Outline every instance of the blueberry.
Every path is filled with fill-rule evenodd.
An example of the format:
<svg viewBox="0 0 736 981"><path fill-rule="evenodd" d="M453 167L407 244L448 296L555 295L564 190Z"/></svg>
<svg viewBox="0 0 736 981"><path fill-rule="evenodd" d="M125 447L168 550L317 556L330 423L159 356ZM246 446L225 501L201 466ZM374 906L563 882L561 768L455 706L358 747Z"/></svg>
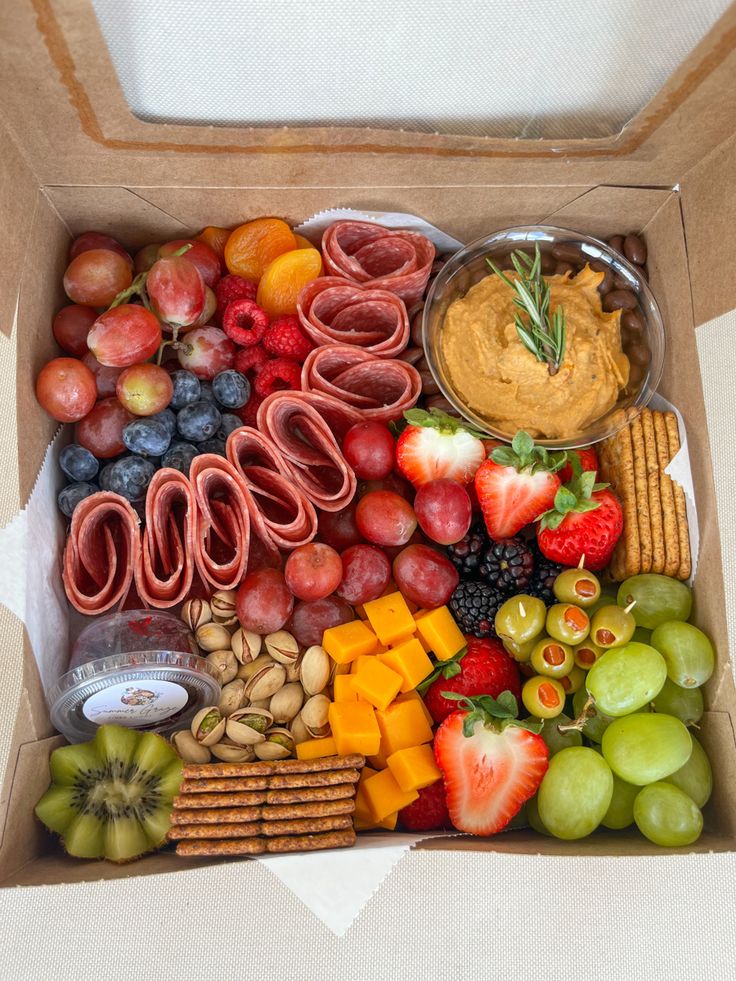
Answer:
<svg viewBox="0 0 736 981"><path fill-rule="evenodd" d="M162 422L166 427L170 437L173 438L176 433L176 415L169 407L157 413L148 418Z"/></svg>
<svg viewBox="0 0 736 981"><path fill-rule="evenodd" d="M173 393L170 405L174 410L178 410L182 408L186 405L197 401L201 398L200 391L200 384L199 380L192 372L184 370L177 370L172 373L171 377L173 385Z"/></svg>
<svg viewBox="0 0 736 981"><path fill-rule="evenodd" d="M72 481L84 482L93 480L99 471L99 462L89 450L77 444L72 443L65 447L61 452L59 460L60 466L65 475Z"/></svg>
<svg viewBox="0 0 736 981"><path fill-rule="evenodd" d="M244 375L234 369L228 369L217 374L213 379L212 388L216 399L224 408L241 408L249 401L251 390L250 383Z"/></svg>
<svg viewBox="0 0 736 981"><path fill-rule="evenodd" d="M145 497L146 491L156 469L151 461L140 456L132 455L118 460L113 466L109 478L110 490L121 495L131 502L142 501Z"/></svg>
<svg viewBox="0 0 736 981"><path fill-rule="evenodd" d="M71 517L75 508L82 500L91 495L98 492L100 488L96 485L88 482L75 482L64 487L58 495L57 502L60 509L66 517Z"/></svg>
<svg viewBox="0 0 736 981"><path fill-rule="evenodd" d="M234 430L243 426L242 420L237 416L231 413L222 413L220 427L217 433L218 439L226 440L230 434Z"/></svg>
<svg viewBox="0 0 736 981"><path fill-rule="evenodd" d="M199 453L213 453L218 455L225 456L225 441L217 437L198 443L198 449Z"/></svg>
<svg viewBox="0 0 736 981"><path fill-rule="evenodd" d="M207 440L216 434L220 426L221 420L221 414L214 404L206 401L200 401L184 407L178 414L177 419L178 432L183 439L197 443Z"/></svg>
<svg viewBox="0 0 736 981"><path fill-rule="evenodd" d="M115 461L110 461L104 465L100 471L98 480L100 488L103 490L110 490L110 477Z"/></svg>
<svg viewBox="0 0 736 981"><path fill-rule="evenodd" d="M168 450L162 459L162 466L175 469L188 476L190 465L195 456L200 452L192 443L181 441L173 441Z"/></svg>
<svg viewBox="0 0 736 981"><path fill-rule="evenodd" d="M199 400L209 402L214 404L216 400L215 397L212 385L209 381L200 381L200 393Z"/></svg>
<svg viewBox="0 0 736 981"><path fill-rule="evenodd" d="M122 440L125 446L134 453L146 456L160 456L164 454L170 445L171 437L166 423L153 417L148 417L134 420L125 426L122 433Z"/></svg>

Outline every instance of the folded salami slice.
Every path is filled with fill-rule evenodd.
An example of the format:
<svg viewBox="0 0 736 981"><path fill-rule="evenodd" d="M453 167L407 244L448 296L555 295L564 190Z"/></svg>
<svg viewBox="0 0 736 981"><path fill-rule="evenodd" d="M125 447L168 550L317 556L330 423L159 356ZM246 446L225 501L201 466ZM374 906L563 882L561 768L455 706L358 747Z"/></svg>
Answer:
<svg viewBox="0 0 736 981"><path fill-rule="evenodd" d="M258 428L274 442L290 465L297 485L317 507L327 511L337 511L346 506L353 497L357 485L354 473L343 457L337 441L354 424L362 419L361 413L329 396L311 392L285 391L274 393L266 398L259 408L257 418Z"/></svg>
<svg viewBox="0 0 736 981"><path fill-rule="evenodd" d="M417 232L390 229L373 223L346 220L334 222L325 232L322 241L323 261L327 272L376 289L392 291L408 305L420 300L428 281L435 256L435 247L429 239Z"/></svg>
<svg viewBox="0 0 736 981"><path fill-rule="evenodd" d="M158 608L171 607L184 600L191 590L195 572L195 553L197 538L197 509L194 491L190 482L179 470L164 468L155 473L148 488L146 498L146 521L139 561L136 570L136 584L139 595L146 604Z"/></svg>
<svg viewBox="0 0 736 981"><path fill-rule="evenodd" d="M262 540L269 539L277 548L292 549L311 541L317 530L317 516L312 502L294 481L293 471L275 444L256 429L245 426L231 432L227 442L227 456L244 481L249 493L250 524Z"/></svg>
<svg viewBox="0 0 736 981"><path fill-rule="evenodd" d="M415 405L421 393L422 381L418 371L412 365L400 360L378 358L361 348L350 345L329 345L313 349L304 363L302 374L302 387L304 391L326 394L360 410L364 419L386 422L402 417L403 412Z"/></svg>
<svg viewBox="0 0 736 981"><path fill-rule="evenodd" d="M217 454L200 454L191 462L190 477L198 510L197 537L194 548L194 560L201 578L215 589L234 589L239 585L246 571L250 541L250 514L247 497L248 493L241 477L229 461Z"/></svg>
<svg viewBox="0 0 736 981"><path fill-rule="evenodd" d="M86 498L77 505L74 511L63 557L63 580L68 600L78 612L87 615L99 614L124 601L130 589L140 552L139 518L130 503L122 497L109 491L102 491Z"/></svg>
<svg viewBox="0 0 736 981"><path fill-rule="evenodd" d="M358 346L381 357L395 358L408 344L410 329L406 306L395 293L347 282L342 278L327 276L313 280L300 291L297 303L297 312L303 329L316 345L347 344Z"/></svg>

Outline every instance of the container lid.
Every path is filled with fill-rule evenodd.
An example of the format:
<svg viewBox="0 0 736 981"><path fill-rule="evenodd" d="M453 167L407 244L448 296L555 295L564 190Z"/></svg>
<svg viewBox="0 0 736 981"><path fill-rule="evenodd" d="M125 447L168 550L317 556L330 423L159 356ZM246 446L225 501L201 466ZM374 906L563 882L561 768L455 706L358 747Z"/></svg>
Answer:
<svg viewBox="0 0 736 981"><path fill-rule="evenodd" d="M109 655L145 651L175 651L198 654L196 642L188 626L179 618L170 612L146 609L112 613L95 618L79 635L73 647L69 667L71 669Z"/></svg>

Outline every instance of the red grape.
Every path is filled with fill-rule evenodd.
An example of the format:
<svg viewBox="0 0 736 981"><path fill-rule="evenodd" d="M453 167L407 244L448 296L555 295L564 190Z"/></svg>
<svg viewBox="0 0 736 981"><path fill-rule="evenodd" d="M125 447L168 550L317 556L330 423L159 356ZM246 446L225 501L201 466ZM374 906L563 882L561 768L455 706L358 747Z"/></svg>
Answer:
<svg viewBox="0 0 736 981"><path fill-rule="evenodd" d="M355 521L355 514L357 506L357 501L352 501L344 509L334 512L318 511L318 538L340 552L349 547L359 543L363 540Z"/></svg>
<svg viewBox="0 0 736 981"><path fill-rule="evenodd" d="M448 558L427 545L410 545L395 558L393 564L393 575L398 588L407 599L424 608L433 608L444 605L448 602L459 581L459 573Z"/></svg>
<svg viewBox="0 0 736 981"><path fill-rule="evenodd" d="M417 526L417 520L411 505L402 497L392 491L378 490L369 493L359 501L356 511L356 524L363 537L374 544L391 546L407 544Z"/></svg>
<svg viewBox="0 0 736 981"><path fill-rule="evenodd" d="M157 352L162 340L161 327L156 317L144 307L132 304L123 304L102 314L95 323L88 336L89 348L101 364L114 367L126 367L146 360Z"/></svg>
<svg viewBox="0 0 736 981"><path fill-rule="evenodd" d="M355 425L346 433L342 446L343 455L359 479L376 480L388 477L392 470L395 462L395 447L393 435L387 426L377 422L367 421Z"/></svg>
<svg viewBox="0 0 736 981"><path fill-rule="evenodd" d="M108 459L123 453L126 449L122 440L122 429L135 417L124 408L116 398L109 398L98 402L90 412L77 425L75 431L75 441L101 459Z"/></svg>
<svg viewBox="0 0 736 981"><path fill-rule="evenodd" d="M278 569L263 568L246 576L238 591L236 601L236 612L241 625L245 629L260 634L272 633L282 628L292 612L293 598L287 586L283 575Z"/></svg>
<svg viewBox="0 0 736 981"><path fill-rule="evenodd" d="M62 308L55 316L52 325L52 331L57 342L64 350L81 359L88 352L87 337L92 325L98 317L94 307L72 304Z"/></svg>
<svg viewBox="0 0 736 981"><path fill-rule="evenodd" d="M206 286L213 288L221 277L221 266L220 259L211 247L204 242L197 240L189 240L184 239L173 241L161 246L159 250L159 257L164 258L170 256L175 252L187 245L192 246L184 254L185 258L196 266L199 271Z"/></svg>
<svg viewBox="0 0 736 981"><path fill-rule="evenodd" d="M418 488L415 496L414 507L420 527L431 540L443 545L455 544L465 535L469 528L472 516L472 507L470 498L465 488L453 479L440 478L427 482Z"/></svg>
<svg viewBox="0 0 736 981"><path fill-rule="evenodd" d="M385 554L378 548L371 545L359 544L345 550L341 555L343 576L341 582L336 591L337 595L353 605L361 605L382 595L391 580L391 564Z"/></svg>
<svg viewBox="0 0 736 981"><path fill-rule="evenodd" d="M43 367L36 380L36 397L43 408L50 416L60 422L76 422L88 414L94 405L97 397L95 378L90 369L78 359L62 357L51 360Z"/></svg>
<svg viewBox="0 0 736 981"><path fill-rule="evenodd" d="M134 269L136 274L149 271L159 257L159 251L162 246L156 242L145 246L135 255L134 264Z"/></svg>
<svg viewBox="0 0 736 981"><path fill-rule="evenodd" d="M121 373L125 369L102 365L89 350L82 359L83 363L87 365L95 377L98 398L102 399L116 395L116 390L117 380Z"/></svg>
<svg viewBox="0 0 736 981"><path fill-rule="evenodd" d="M360 498L373 491L380 490L390 491L397 494L410 502L413 500L414 490L410 483L397 473L393 472L382 479L362 482L359 486L357 496Z"/></svg>
<svg viewBox="0 0 736 981"><path fill-rule="evenodd" d="M205 305L205 285L197 266L182 256L171 256L157 260L148 273L146 284L146 289L155 313L168 324L179 327L192 327L202 313Z"/></svg>
<svg viewBox="0 0 736 981"><path fill-rule="evenodd" d="M212 319L217 309L217 299L213 290L205 286L205 303L202 312L200 316L193 326L198 327L208 325Z"/></svg>
<svg viewBox="0 0 736 981"><path fill-rule="evenodd" d="M417 526L408 541L398 546L383 546L383 551L392 563L396 557L407 545L416 544L427 544L427 539Z"/></svg>
<svg viewBox="0 0 736 981"><path fill-rule="evenodd" d="M343 571L339 554L328 545L316 541L296 548L287 558L284 570L284 575L289 588L297 599L310 601L321 599L334 592L342 579Z"/></svg>
<svg viewBox="0 0 736 981"><path fill-rule="evenodd" d="M132 281L132 271L128 260L116 252L106 249L92 249L81 253L71 261L65 272L63 282L66 294L75 303L97 307L106 307L110 305L118 293L130 286Z"/></svg>
<svg viewBox="0 0 736 981"><path fill-rule="evenodd" d="M173 394L173 385L171 377L164 368L150 363L142 363L124 369L117 380L116 393L119 400L126 409L137 416L149 416L161 411L169 405Z"/></svg>
<svg viewBox="0 0 736 981"><path fill-rule="evenodd" d="M354 620L356 616L350 605L344 600L334 595L315 601L302 601L295 606L288 628L301 646L307 647L317 644L321 644L324 631L329 628Z"/></svg>
<svg viewBox="0 0 736 981"><path fill-rule="evenodd" d="M208 326L189 331L179 344L178 357L181 367L191 371L201 379L212 380L219 372L233 367L235 352L235 345L221 329Z"/></svg>
<svg viewBox="0 0 736 981"><path fill-rule="evenodd" d="M117 240L105 234L93 231L87 231L79 235L73 242L70 248L69 257L70 262L83 252L95 249L109 250L117 253L126 259L132 269L133 261L130 255Z"/></svg>

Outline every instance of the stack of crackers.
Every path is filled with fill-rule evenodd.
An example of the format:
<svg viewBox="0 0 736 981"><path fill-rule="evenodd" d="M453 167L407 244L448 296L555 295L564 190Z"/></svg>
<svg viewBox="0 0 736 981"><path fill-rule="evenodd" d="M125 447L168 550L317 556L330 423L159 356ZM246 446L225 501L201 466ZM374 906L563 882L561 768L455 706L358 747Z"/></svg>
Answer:
<svg viewBox="0 0 736 981"><path fill-rule="evenodd" d="M611 577L618 582L641 573L660 573L684 581L690 578L691 570L691 556L685 498L682 487L671 479L664 471L681 446L677 418L673 412L661 412L644 409L633 422L599 445L600 479L610 484L622 503L624 514L624 530L613 554L610 569Z"/></svg>
<svg viewBox="0 0 736 981"><path fill-rule="evenodd" d="M352 846L356 839L353 823L356 785L365 761L361 754L305 760L289 760L235 764L185 764L179 793L174 802L168 839L177 842L176 854L194 856L258 855L265 853L309 851Z"/></svg>

